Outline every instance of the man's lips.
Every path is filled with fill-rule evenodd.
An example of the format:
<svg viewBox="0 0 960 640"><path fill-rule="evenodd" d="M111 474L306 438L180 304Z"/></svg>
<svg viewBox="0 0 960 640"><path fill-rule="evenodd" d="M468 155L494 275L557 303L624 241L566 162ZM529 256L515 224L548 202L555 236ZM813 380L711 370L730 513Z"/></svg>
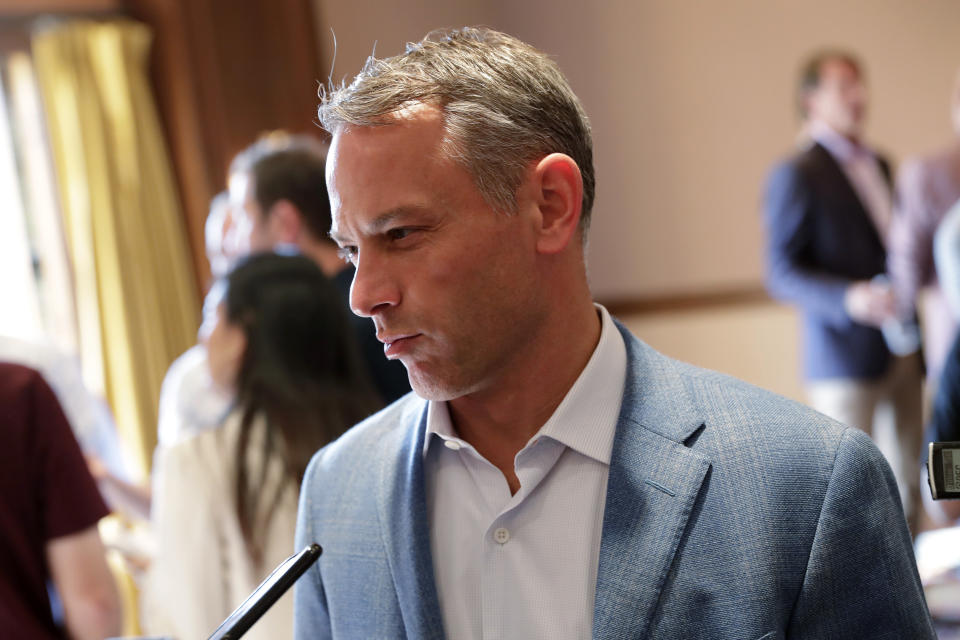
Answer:
<svg viewBox="0 0 960 640"><path fill-rule="evenodd" d="M395 358L400 356L421 333L399 333L393 334L378 335L376 338L384 344L384 353L389 358Z"/></svg>

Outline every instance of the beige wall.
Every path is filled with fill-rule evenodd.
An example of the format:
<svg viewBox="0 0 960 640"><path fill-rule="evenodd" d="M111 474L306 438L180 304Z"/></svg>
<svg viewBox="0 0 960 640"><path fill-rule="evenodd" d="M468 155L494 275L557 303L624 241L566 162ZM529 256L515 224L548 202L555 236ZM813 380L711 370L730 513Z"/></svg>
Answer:
<svg viewBox="0 0 960 640"><path fill-rule="evenodd" d="M770 302L707 309L652 313L620 318L632 332L659 351L677 359L710 369L720 371L788 397L803 402L804 395L799 376L800 368L798 345L790 338L796 335L799 327L797 315L790 308Z"/></svg>
<svg viewBox="0 0 960 640"><path fill-rule="evenodd" d="M701 289L740 283L760 283L762 270L759 194L771 161L790 149L796 126L791 106L796 68L812 48L836 44L855 50L864 60L874 103L868 136L898 157L939 144L950 135L947 116L947 95L960 59L960 40L952 26L960 25L960 2L909 3L897 1L845 2L826 0L787 3L762 0L725 0L719 3L624 2L598 13L598 30L609 37L598 39L596 55L610 72L597 74L602 85L593 107L601 187L592 261L594 287L598 296Z"/></svg>
<svg viewBox="0 0 960 640"><path fill-rule="evenodd" d="M315 15L322 59L328 66L335 59L330 77L336 82L351 79L360 69L365 59L376 49L378 58L401 52L405 42L416 41L433 29L469 25L492 24L489 3L482 0L404 0L397 2L386 0L315 0Z"/></svg>

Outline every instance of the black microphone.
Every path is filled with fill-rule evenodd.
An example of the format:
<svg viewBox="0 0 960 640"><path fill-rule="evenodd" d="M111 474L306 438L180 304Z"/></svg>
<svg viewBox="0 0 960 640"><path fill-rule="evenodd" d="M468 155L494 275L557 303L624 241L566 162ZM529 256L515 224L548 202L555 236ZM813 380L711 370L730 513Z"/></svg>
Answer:
<svg viewBox="0 0 960 640"><path fill-rule="evenodd" d="M320 545L313 543L299 552L289 557L276 568L232 614L209 636L208 640L233 640L245 634L253 625L317 560L322 552Z"/></svg>

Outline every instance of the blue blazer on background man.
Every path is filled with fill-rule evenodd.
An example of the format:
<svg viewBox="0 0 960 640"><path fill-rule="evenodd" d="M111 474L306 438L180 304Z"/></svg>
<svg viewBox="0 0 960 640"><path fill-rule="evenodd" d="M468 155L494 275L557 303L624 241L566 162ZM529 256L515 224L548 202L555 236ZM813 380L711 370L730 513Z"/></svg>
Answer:
<svg viewBox="0 0 960 640"><path fill-rule="evenodd" d="M765 207L767 234L767 288L775 298L796 304L802 312L805 375L808 380L835 378L869 379L883 376L891 355L879 329L855 323L845 311L844 298L847 287L854 281L870 279L886 272L886 250L874 224L839 164L822 145L812 144L809 148L775 168L768 179ZM880 165L889 186L890 172L888 164L880 158Z"/></svg>
<svg viewBox="0 0 960 640"><path fill-rule="evenodd" d="M593 631L594 638L738 639L934 638L897 489L886 461L864 433L832 421L803 406L722 375L698 369L660 355L621 327L628 354L627 377L611 462L600 549ZM320 542L324 555L296 585L295 637L302 640L318 638L444 638L435 583L425 496L423 450L427 402L411 394L355 427L315 456L307 471L302 494L296 546Z"/></svg>

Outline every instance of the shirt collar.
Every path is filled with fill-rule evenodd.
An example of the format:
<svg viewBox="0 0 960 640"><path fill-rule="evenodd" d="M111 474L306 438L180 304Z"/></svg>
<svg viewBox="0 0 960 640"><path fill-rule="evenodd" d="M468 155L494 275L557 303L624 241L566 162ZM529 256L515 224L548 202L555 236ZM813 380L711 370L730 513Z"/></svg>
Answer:
<svg viewBox="0 0 960 640"><path fill-rule="evenodd" d="M823 121L814 120L809 123L809 134L812 140L824 147L839 163L845 164L865 155L872 157L872 153L863 146L852 141L837 132Z"/></svg>
<svg viewBox="0 0 960 640"><path fill-rule="evenodd" d="M587 364L556 410L531 440L547 436L580 453L605 464L609 465L626 376L627 356L623 339L607 310L601 305L595 305L601 319L601 334L597 346ZM427 430L424 447L424 456L435 439L431 434L435 434L442 440L459 440L451 422L446 402L429 401L428 405Z"/></svg>

